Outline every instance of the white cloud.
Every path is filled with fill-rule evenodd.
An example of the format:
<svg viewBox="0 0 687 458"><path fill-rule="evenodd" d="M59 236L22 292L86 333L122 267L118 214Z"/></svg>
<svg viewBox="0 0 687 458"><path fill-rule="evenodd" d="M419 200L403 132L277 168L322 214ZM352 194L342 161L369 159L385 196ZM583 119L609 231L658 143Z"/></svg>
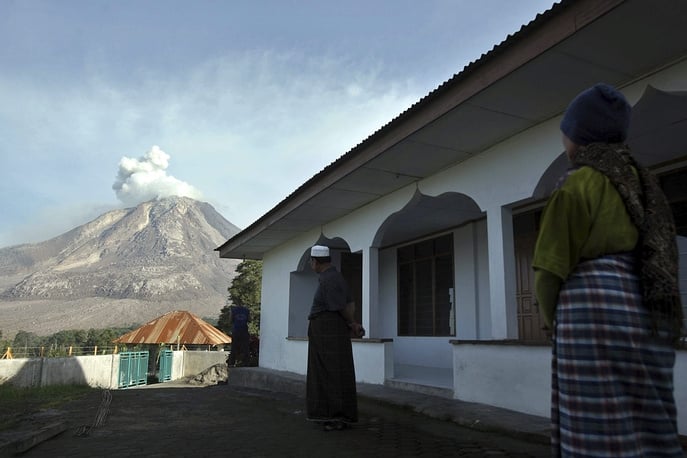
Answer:
<svg viewBox="0 0 687 458"><path fill-rule="evenodd" d="M170 156L155 145L145 155L138 159L127 157L123 157L120 162L117 178L112 187L115 191L118 198L127 206L133 206L149 200L173 196L188 197L201 200L203 194L191 185L172 176L167 174Z"/></svg>
<svg viewBox="0 0 687 458"><path fill-rule="evenodd" d="M173 152L173 174L184 181L171 176L161 150L152 157L122 160L115 187L118 198L128 206L163 195L180 194L198 197L200 193L232 222L241 227L249 225L317 172L349 150L425 94L415 83L388 75L380 64L354 63L342 57L310 57L298 52L284 53L252 51L208 59L182 74L159 73L149 69L131 69L129 81L116 80L104 62L89 66L87 73L63 86L43 86L41 82L0 74L0 98L8 102L0 108L0 127L3 179L7 187L15 190L18 197L40 194L44 200L75 204L83 199L83 189L89 189L89 198L109 203L109 184L100 185L123 152L139 151L156 143ZM6 171L33 169L33 182ZM27 213L40 214L37 199L24 203Z"/></svg>

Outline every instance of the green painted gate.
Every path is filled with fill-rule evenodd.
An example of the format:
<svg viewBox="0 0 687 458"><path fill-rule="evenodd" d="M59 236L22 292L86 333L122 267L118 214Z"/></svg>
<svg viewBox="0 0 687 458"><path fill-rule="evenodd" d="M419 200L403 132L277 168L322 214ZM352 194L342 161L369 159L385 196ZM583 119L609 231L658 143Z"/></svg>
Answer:
<svg viewBox="0 0 687 458"><path fill-rule="evenodd" d="M147 384L147 379L149 352L147 351L141 351L137 352L126 352L120 353L119 378L118 388L125 388L133 386L143 385Z"/></svg>
<svg viewBox="0 0 687 458"><path fill-rule="evenodd" d="M173 352L172 350L162 350L159 355L159 370L158 381L161 382L170 381L171 379L172 368Z"/></svg>

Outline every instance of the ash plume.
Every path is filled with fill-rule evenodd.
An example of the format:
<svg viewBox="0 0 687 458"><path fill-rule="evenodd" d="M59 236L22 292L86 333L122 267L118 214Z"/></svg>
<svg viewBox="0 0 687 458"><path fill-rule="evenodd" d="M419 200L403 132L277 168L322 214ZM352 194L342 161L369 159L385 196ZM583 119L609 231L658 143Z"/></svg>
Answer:
<svg viewBox="0 0 687 458"><path fill-rule="evenodd" d="M117 177L112 187L120 201L129 206L134 206L140 203L155 199L174 196L187 197L198 200L202 198L202 194L193 186L170 175L166 171L169 165L170 156L156 145L138 159L124 156L120 161Z"/></svg>

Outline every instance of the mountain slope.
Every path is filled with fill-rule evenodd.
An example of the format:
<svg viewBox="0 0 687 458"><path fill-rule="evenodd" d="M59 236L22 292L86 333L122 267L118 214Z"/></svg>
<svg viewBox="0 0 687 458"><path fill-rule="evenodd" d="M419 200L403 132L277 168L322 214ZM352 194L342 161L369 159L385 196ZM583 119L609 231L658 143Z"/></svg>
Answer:
<svg viewBox="0 0 687 458"><path fill-rule="evenodd" d="M22 330L45 334L62 329L100 327L141 323L172 310L188 310L200 316L217 316L226 299L226 292L239 261L220 259L214 249L240 230L227 221L208 204L188 198L173 197L143 203L133 208L108 212L92 221L45 242L17 246L0 249L0 329L6 335Z"/></svg>

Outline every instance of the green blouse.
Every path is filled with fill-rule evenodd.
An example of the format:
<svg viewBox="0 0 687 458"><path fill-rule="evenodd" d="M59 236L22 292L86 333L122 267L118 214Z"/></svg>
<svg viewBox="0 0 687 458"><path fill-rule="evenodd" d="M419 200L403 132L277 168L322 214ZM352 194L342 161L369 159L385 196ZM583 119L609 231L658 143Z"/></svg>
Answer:
<svg viewBox="0 0 687 458"><path fill-rule="evenodd" d="M560 285L580 261L591 259L607 254L631 251L635 248L638 238L638 231L631 221L619 194L607 177L590 167L584 166L570 174L563 185L552 194L543 212L532 265L535 270L535 292L540 309L548 326L552 325Z"/></svg>

